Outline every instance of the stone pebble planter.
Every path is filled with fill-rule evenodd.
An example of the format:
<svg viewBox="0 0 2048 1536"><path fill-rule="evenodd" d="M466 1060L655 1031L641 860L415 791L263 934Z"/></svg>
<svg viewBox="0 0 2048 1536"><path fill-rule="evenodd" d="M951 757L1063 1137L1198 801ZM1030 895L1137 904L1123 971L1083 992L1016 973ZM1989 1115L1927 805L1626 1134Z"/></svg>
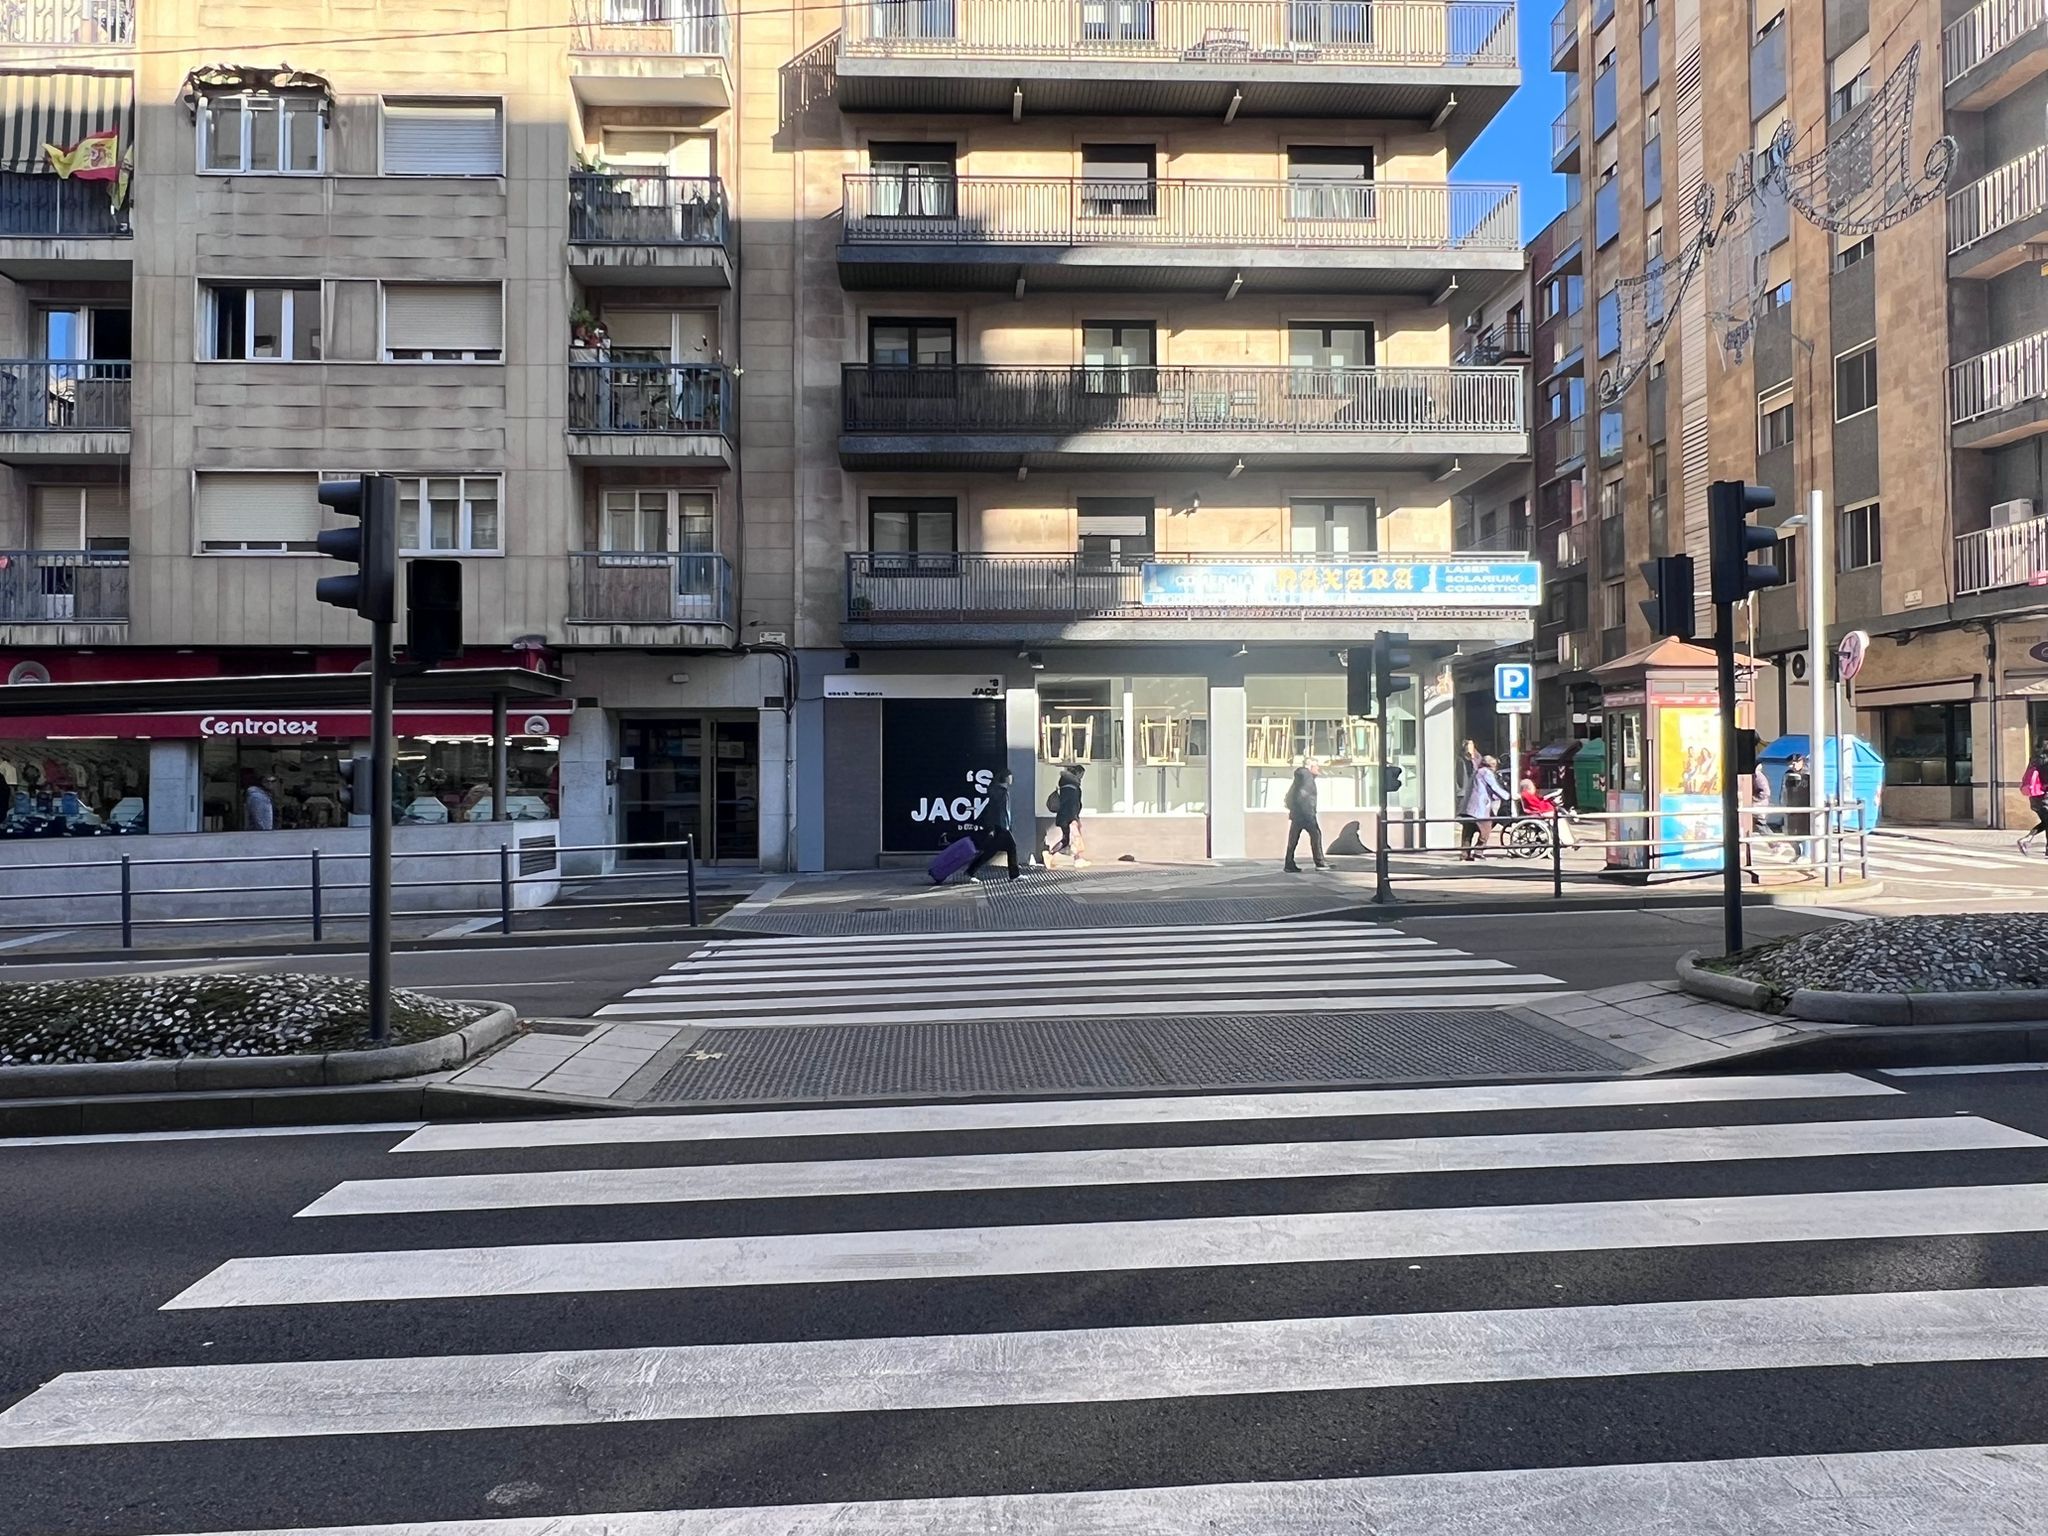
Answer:
<svg viewBox="0 0 2048 1536"><path fill-rule="evenodd" d="M1933 993L1855 992L1799 988L1785 997L1760 983L1701 968L1699 951L1690 951L1678 963L1677 978L1683 991L1718 1003L1816 1023L1895 1026L2048 1021L2048 990L1988 991Z"/></svg>
<svg viewBox="0 0 2048 1536"><path fill-rule="evenodd" d="M518 1016L511 1006L485 1001L457 1000L487 1011L478 1020L447 1034L407 1044L362 1050L275 1056L155 1058L129 1062L32 1064L0 1067L0 1099L219 1090L317 1087L379 1082L450 1069L486 1053L518 1029Z"/></svg>

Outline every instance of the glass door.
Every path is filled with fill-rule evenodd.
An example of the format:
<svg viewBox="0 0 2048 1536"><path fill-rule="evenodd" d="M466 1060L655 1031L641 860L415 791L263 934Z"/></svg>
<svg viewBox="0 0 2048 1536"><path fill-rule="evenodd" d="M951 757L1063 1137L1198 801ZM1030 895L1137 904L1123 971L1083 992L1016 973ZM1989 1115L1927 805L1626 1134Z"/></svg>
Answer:
<svg viewBox="0 0 2048 1536"><path fill-rule="evenodd" d="M713 795L710 855L719 862L756 862L759 857L759 722L750 720L717 720L710 723L713 752Z"/></svg>
<svg viewBox="0 0 2048 1536"><path fill-rule="evenodd" d="M619 781L622 840L631 843L677 844L695 837L702 855L704 721L698 718L626 719L621 722ZM675 847L629 850L621 856L627 859L681 859L684 850Z"/></svg>

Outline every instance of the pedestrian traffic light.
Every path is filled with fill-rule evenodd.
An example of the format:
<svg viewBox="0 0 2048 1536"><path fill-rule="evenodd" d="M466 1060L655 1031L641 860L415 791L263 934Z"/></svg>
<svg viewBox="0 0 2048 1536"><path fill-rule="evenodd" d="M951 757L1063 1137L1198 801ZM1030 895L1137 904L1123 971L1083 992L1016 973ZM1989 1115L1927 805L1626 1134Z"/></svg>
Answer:
<svg viewBox="0 0 2048 1536"><path fill-rule="evenodd" d="M357 567L348 574L319 577L315 586L317 601L352 611L373 623L390 623L394 620L397 559L397 485L391 477L372 474L320 482L317 499L338 516L358 520L358 526L319 531L314 545L320 554Z"/></svg>
<svg viewBox="0 0 2048 1536"><path fill-rule="evenodd" d="M406 647L410 660L425 666L461 657L463 650L462 563L451 559L412 559L407 566L408 589Z"/></svg>
<svg viewBox="0 0 2048 1536"><path fill-rule="evenodd" d="M1369 719L1377 715L1377 706L1373 692L1374 670L1372 662L1363 647L1353 646L1347 654L1346 669L1346 710L1348 718Z"/></svg>
<svg viewBox="0 0 2048 1536"><path fill-rule="evenodd" d="M1776 530L1751 525L1751 513L1776 506L1775 494L1770 488L1739 481L1714 481L1709 488L1711 595L1716 606L1740 603L1750 592L1782 585L1784 578L1775 565L1750 563L1752 552L1773 547L1779 540Z"/></svg>
<svg viewBox="0 0 2048 1536"><path fill-rule="evenodd" d="M1389 764L1383 766L1381 772L1384 793L1389 796L1396 794L1401 790L1404 779L1404 771L1400 766Z"/></svg>
<svg viewBox="0 0 2048 1536"><path fill-rule="evenodd" d="M1650 597L1639 604L1653 635L1690 640L1695 636L1696 610L1694 561L1690 555L1680 554L1660 557L1643 563L1640 568L1648 584Z"/></svg>

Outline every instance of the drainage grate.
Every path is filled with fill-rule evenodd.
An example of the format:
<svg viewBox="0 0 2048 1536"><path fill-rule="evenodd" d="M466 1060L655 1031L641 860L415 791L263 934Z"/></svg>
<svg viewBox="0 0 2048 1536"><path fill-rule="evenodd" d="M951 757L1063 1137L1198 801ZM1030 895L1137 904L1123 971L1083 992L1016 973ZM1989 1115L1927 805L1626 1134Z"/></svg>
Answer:
<svg viewBox="0 0 2048 1536"><path fill-rule="evenodd" d="M1631 1054L1562 1037L1506 1012L1488 1009L1417 1009L1353 1014L1231 1015L1187 1018L708 1028L648 1093L647 1101L662 1103L980 1094L1080 1093L1129 1089L1249 1087L1442 1077L1458 1078L1612 1072L1638 1064Z"/></svg>
<svg viewBox="0 0 2048 1536"><path fill-rule="evenodd" d="M551 1035L581 1037L591 1035L599 1026L594 1023L543 1022L530 1025L530 1032Z"/></svg>

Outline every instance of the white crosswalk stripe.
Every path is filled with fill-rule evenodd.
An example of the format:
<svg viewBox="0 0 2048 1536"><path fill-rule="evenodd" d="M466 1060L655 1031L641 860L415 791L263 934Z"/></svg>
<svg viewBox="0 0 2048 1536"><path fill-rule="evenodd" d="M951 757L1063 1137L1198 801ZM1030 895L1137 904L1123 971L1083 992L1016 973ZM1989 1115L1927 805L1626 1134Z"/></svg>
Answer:
<svg viewBox="0 0 2048 1536"><path fill-rule="evenodd" d="M1189 928L1126 927L1083 930L759 940L717 940L598 1011L607 1016L737 1027L801 1024L908 1023L1074 1019L1096 1012L1155 1017L1502 1006L1569 989L1556 978L1371 924L1326 921Z"/></svg>
<svg viewBox="0 0 2048 1536"><path fill-rule="evenodd" d="M1368 1530L1439 1536L1827 1536L1861 1528L1928 1536L2048 1529L2048 1456L2036 1416L2010 1427L2011 1445L1943 1432L1929 1415L1971 1395L1941 1371L2008 1370L2017 1403L2048 1381L2048 1284L1986 1282L1986 1253L2048 1233L2048 1139L1971 1114L1919 1112L1912 1094L1860 1076L1813 1074L859 1107L425 1126L391 1138L387 1175L334 1183L249 1251L163 1296L165 1339L149 1356L55 1375L0 1412L0 1469L59 1469L69 1499L122 1514L75 1527L271 1536L1169 1536L1345 1536ZM390 1473L300 1490L289 1469L364 1454ZM371 1316L420 1319L380 1349L353 1342ZM516 1511L485 1495L516 1465L536 1468ZM1712 1428L1711 1455L1673 1456L1672 1426ZM235 1476L169 1475L212 1451Z"/></svg>

